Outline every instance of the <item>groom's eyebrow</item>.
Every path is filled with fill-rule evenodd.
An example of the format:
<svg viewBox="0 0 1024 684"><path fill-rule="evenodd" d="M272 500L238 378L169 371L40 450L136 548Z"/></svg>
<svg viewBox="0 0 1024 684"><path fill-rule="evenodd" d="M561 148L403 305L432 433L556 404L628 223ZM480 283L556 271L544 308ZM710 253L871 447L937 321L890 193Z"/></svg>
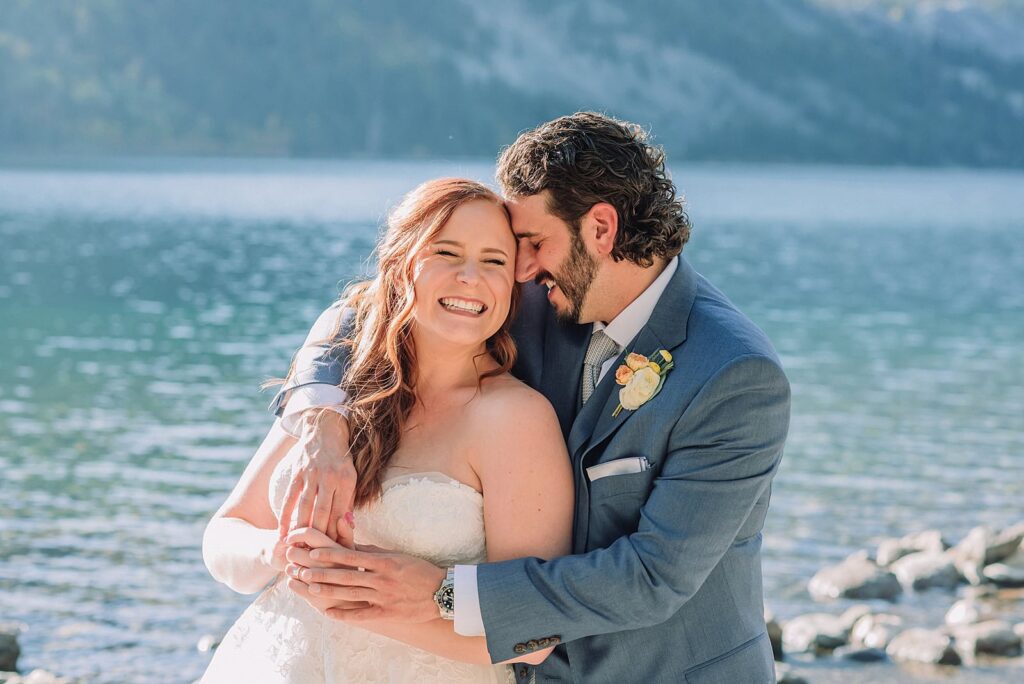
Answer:
<svg viewBox="0 0 1024 684"><path fill-rule="evenodd" d="M522 239L534 237L538 235L538 233L534 231L515 231L514 234L517 239Z"/></svg>

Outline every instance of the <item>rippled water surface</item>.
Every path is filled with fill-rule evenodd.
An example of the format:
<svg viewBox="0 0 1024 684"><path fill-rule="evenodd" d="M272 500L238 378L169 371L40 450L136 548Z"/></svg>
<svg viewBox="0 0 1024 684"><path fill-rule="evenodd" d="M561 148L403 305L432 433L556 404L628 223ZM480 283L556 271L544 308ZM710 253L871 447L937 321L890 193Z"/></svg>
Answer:
<svg viewBox="0 0 1024 684"><path fill-rule="evenodd" d="M317 314L366 263L384 210L421 179L454 174L490 179L488 163L417 163L170 162L92 163L64 169L0 169L0 620L23 624L21 669L40 667L98 682L187 682L200 675L208 658L194 648L200 635L223 632L248 602L209 579L200 557L201 529L240 473L270 423L259 382L285 372L290 355ZM792 430L765 532L765 576L767 601L782 618L818 609L804 590L813 571L883 537L938 526L954 541L975 524L1004 525L1024 517L1024 174L980 172L700 166L676 168L676 180L689 196L696 232L687 250L690 260L769 333L784 360L794 391ZM855 669L806 664L813 681L923 681L951 674L906 672L887 665ZM909 598L895 607L913 621L937 622L953 597L931 594ZM1009 681L1022 670L979 665L955 677L957 681Z"/></svg>

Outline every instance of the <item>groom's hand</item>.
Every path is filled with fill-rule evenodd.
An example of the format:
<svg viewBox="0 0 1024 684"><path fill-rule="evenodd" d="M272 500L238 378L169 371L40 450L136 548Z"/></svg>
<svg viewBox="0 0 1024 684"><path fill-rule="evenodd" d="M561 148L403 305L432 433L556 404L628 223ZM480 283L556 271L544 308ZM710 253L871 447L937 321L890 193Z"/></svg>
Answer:
<svg viewBox="0 0 1024 684"><path fill-rule="evenodd" d="M438 618L440 613L432 597L445 577L445 570L419 558L361 546L355 550L337 546L326 546L308 550L294 546L287 552L289 576L306 585L306 591L321 604L325 598L336 604L325 611L328 617L348 622L381 621L407 623L425 622ZM289 539L302 540L301 533L295 533Z"/></svg>
<svg viewBox="0 0 1024 684"><path fill-rule="evenodd" d="M294 529L310 526L350 548L353 544L352 512L357 476L349 450L349 432L346 418L333 410L309 410L302 415L301 453L298 458L295 474L286 493L279 521L279 536L283 539Z"/></svg>

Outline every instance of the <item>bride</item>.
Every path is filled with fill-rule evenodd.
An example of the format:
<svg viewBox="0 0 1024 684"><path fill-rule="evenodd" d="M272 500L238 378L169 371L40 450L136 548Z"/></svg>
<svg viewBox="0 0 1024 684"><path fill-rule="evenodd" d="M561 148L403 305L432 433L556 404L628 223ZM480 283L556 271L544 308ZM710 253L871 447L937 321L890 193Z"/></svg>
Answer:
<svg viewBox="0 0 1024 684"><path fill-rule="evenodd" d="M351 356L342 386L348 393L352 452L358 476L354 522L355 542L414 554L443 567L528 556L548 558L569 552L573 489L569 462L556 416L544 398L509 375L516 353L509 332L518 293L513 274L516 243L501 199L483 185L459 178L428 181L409 193L391 215L377 249L379 264L377 277L349 288L333 310L354 313L352 330L333 324L327 334L349 332L338 345ZM271 583L230 629L200 682L324 683L329 682L500 682L511 678L507 665L492 665L484 637L459 637L439 608L437 619L414 625L371 623L357 627L327 618L290 587L284 572L290 539L315 547L335 542L311 526L282 539L278 524L298 452L294 440L276 422L230 495L210 521L203 540L204 561L214 578L241 593L252 593ZM548 655L549 649L521 658L535 665ZM311 520L297 520L292 525L303 529Z"/></svg>

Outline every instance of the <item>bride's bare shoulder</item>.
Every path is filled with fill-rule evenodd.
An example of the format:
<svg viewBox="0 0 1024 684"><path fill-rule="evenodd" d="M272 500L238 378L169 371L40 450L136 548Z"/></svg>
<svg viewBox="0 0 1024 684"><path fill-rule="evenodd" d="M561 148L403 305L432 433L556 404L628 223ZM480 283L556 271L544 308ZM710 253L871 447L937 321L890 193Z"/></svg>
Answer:
<svg viewBox="0 0 1024 684"><path fill-rule="evenodd" d="M485 379L482 384L480 393L471 404L467 417L476 427L494 432L500 432L510 427L520 430L527 426L543 430L558 429L557 417L551 404L543 395L507 373L500 376Z"/></svg>

